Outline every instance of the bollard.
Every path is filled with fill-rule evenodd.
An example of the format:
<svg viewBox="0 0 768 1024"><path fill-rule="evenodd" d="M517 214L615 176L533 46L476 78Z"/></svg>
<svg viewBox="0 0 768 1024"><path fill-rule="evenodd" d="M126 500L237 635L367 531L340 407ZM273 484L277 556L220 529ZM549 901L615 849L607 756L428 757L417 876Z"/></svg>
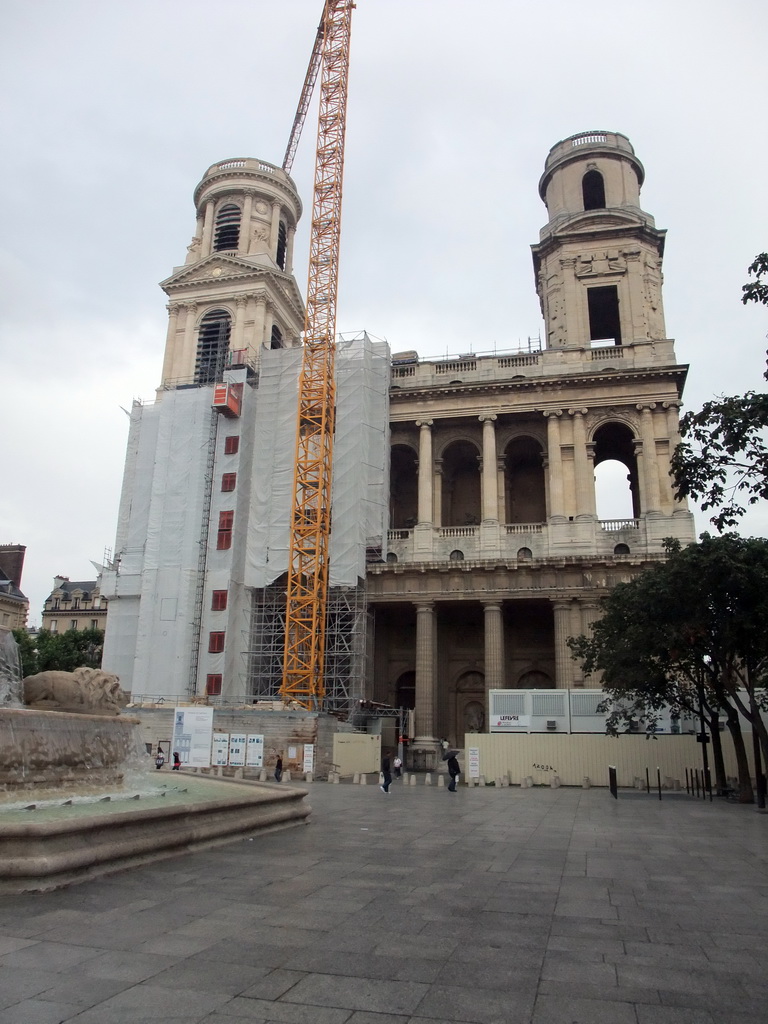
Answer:
<svg viewBox="0 0 768 1024"><path fill-rule="evenodd" d="M313 772L306 772L304 775L304 781L307 783L312 783L313 781Z"/></svg>
<svg viewBox="0 0 768 1024"><path fill-rule="evenodd" d="M221 778L224 774L224 771L222 766L218 766L217 769L217 776Z"/></svg>
<svg viewBox="0 0 768 1024"><path fill-rule="evenodd" d="M333 784L340 784L340 773L333 772Z"/></svg>
<svg viewBox="0 0 768 1024"><path fill-rule="evenodd" d="M437 783L437 787L440 788L445 788L445 782L444 777L442 774L438 775Z"/></svg>
<svg viewBox="0 0 768 1024"><path fill-rule="evenodd" d="M589 777L583 777L582 783L582 787L583 789L587 789L591 788L591 782Z"/></svg>
<svg viewBox="0 0 768 1024"><path fill-rule="evenodd" d="M561 784L560 776L555 775L550 778L550 785L552 789L560 788Z"/></svg>
<svg viewBox="0 0 768 1024"><path fill-rule="evenodd" d="M291 772L290 770L286 770L285 772L284 770L282 777L283 781L290 782L291 780Z"/></svg>
<svg viewBox="0 0 768 1024"><path fill-rule="evenodd" d="M267 770L262 768L260 772L259 779L260 782L266 782L267 780Z"/></svg>
<svg viewBox="0 0 768 1024"><path fill-rule="evenodd" d="M411 774L410 779L410 783L411 787L416 785L416 776L415 774Z"/></svg>
<svg viewBox="0 0 768 1024"><path fill-rule="evenodd" d="M360 785L367 785L367 775L363 773L361 773L360 778Z"/></svg>
<svg viewBox="0 0 768 1024"><path fill-rule="evenodd" d="M508 787L510 783L509 780L509 775L505 775L501 777L501 786L504 788Z"/></svg>
<svg viewBox="0 0 768 1024"><path fill-rule="evenodd" d="M353 784L359 784L360 782L360 773L355 772L353 776Z"/></svg>
<svg viewBox="0 0 768 1024"><path fill-rule="evenodd" d="M527 776L526 779L526 787L528 788L532 788L534 784L534 780L533 780L532 776Z"/></svg>
<svg viewBox="0 0 768 1024"><path fill-rule="evenodd" d="M496 777L494 781L496 788L501 788L502 784L502 778L500 777Z"/></svg>
<svg viewBox="0 0 768 1024"><path fill-rule="evenodd" d="M431 773L427 772L425 776L424 784L429 786L432 785L432 780Z"/></svg>

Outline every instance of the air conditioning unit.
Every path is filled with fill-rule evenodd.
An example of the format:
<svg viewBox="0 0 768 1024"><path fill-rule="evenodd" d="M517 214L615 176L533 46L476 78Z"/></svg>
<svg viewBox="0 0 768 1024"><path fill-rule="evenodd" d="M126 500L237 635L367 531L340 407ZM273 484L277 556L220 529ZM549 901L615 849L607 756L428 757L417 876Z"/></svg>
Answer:
<svg viewBox="0 0 768 1024"><path fill-rule="evenodd" d="M547 720L546 727L548 731L555 731L557 728L557 720Z"/></svg>

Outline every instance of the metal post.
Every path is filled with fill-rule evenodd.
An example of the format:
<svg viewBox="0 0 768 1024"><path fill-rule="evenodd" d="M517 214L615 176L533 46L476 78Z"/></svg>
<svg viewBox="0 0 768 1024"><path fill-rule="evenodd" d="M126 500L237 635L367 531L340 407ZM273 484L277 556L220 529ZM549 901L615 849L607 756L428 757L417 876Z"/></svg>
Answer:
<svg viewBox="0 0 768 1024"><path fill-rule="evenodd" d="M764 810L766 807L765 777L762 771L762 762L759 737L757 731L753 728L752 732L753 740L753 746L755 769L755 776L758 808Z"/></svg>
<svg viewBox="0 0 768 1024"><path fill-rule="evenodd" d="M660 767L657 766L657 779L658 797L660 801L662 798L661 780Z"/></svg>
<svg viewBox="0 0 768 1024"><path fill-rule="evenodd" d="M645 772L646 776L646 788L647 794L650 794L650 781L649 770L646 766Z"/></svg>

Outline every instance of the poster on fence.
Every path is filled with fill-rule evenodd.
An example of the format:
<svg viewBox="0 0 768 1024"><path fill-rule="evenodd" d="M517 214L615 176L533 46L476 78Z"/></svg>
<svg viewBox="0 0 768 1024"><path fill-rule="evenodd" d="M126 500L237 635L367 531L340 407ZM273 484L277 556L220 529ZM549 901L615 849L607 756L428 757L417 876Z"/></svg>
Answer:
<svg viewBox="0 0 768 1024"><path fill-rule="evenodd" d="M314 744L304 744L303 755L303 769L304 773L310 773L314 772Z"/></svg>
<svg viewBox="0 0 768 1024"><path fill-rule="evenodd" d="M468 776L471 778L480 778L480 753L479 748L470 747L467 751L467 756Z"/></svg>
<svg viewBox="0 0 768 1024"><path fill-rule="evenodd" d="M229 741L229 765L236 767L245 767L245 762L246 742L247 738L245 734L230 734Z"/></svg>
<svg viewBox="0 0 768 1024"><path fill-rule="evenodd" d="M264 734L250 734L247 736L246 753L246 766L259 768L263 767L264 743Z"/></svg>
<svg viewBox="0 0 768 1024"><path fill-rule="evenodd" d="M214 733L212 740L212 762L214 766L226 766L228 762L229 738L229 734L225 733Z"/></svg>

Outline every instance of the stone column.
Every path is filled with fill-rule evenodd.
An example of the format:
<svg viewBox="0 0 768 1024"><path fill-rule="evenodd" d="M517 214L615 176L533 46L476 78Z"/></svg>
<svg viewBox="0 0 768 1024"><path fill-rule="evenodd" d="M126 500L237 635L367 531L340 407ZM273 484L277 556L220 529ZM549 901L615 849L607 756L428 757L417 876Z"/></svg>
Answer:
<svg viewBox="0 0 768 1024"><path fill-rule="evenodd" d="M246 295L239 295L236 299L236 314L231 345L232 349L237 350L243 349L245 346L243 341L245 313L248 299Z"/></svg>
<svg viewBox="0 0 768 1024"><path fill-rule="evenodd" d="M436 620L434 602L416 602L415 708L416 716L416 730L415 745L434 744L435 740L434 733L436 688Z"/></svg>
<svg viewBox="0 0 768 1024"><path fill-rule="evenodd" d="M578 517L594 517L596 504L595 499L594 474L589 461L586 437L586 429L584 417L588 411L585 407L580 409L570 409L569 413L573 418L574 469L575 473L576 507L575 512Z"/></svg>
<svg viewBox="0 0 768 1024"><path fill-rule="evenodd" d="M506 502L505 475L505 458L503 455L497 458L497 483L498 505L498 520L501 525L507 522Z"/></svg>
<svg viewBox="0 0 768 1024"><path fill-rule="evenodd" d="M556 679L556 688L570 688L573 680L573 671L574 663L571 656L571 652L566 643L567 638L571 633L571 601L553 601Z"/></svg>
<svg viewBox="0 0 768 1024"><path fill-rule="evenodd" d="M666 413L666 420L669 443L669 456L670 460L681 439L679 428L679 410L681 402L663 402L663 408ZM662 474L667 489L668 499L674 513L688 513L687 502L685 498L680 499L676 497L673 477L671 473L671 467L668 462L664 468L666 472Z"/></svg>
<svg viewBox="0 0 768 1024"><path fill-rule="evenodd" d="M433 490L433 472L432 439L431 428L433 424L433 419L416 421L416 425L420 428L419 441L418 480L418 523L432 525L433 521L432 494Z"/></svg>
<svg viewBox="0 0 768 1024"><path fill-rule="evenodd" d="M485 666L486 716L488 712L488 692L492 689L504 689L504 645L502 605L500 601L482 601L484 613L484 646Z"/></svg>
<svg viewBox="0 0 768 1024"><path fill-rule="evenodd" d="M178 315L181 308L178 303L169 303L167 307L169 319L161 380L164 383L173 378L174 370L174 364L177 352L177 341Z"/></svg>
<svg viewBox="0 0 768 1024"><path fill-rule="evenodd" d="M206 203L204 215L201 251L201 256L204 257L210 255L212 248L212 242L215 204L213 199L209 199Z"/></svg>
<svg viewBox="0 0 768 1024"><path fill-rule="evenodd" d="M252 213L254 197L254 191L250 189L245 190L245 196L240 226L238 251L247 254L249 253L251 236L251 231Z"/></svg>
<svg viewBox="0 0 768 1024"><path fill-rule="evenodd" d="M181 359L176 361L173 372L176 378L192 378L195 372L196 360L196 347L195 330L197 307L196 303L190 303L185 306L186 312Z"/></svg>
<svg viewBox="0 0 768 1024"><path fill-rule="evenodd" d="M273 200L272 207L272 216L270 234L270 254L273 259L276 260L278 238L280 218L281 206L279 200Z"/></svg>
<svg viewBox="0 0 768 1024"><path fill-rule="evenodd" d="M653 409L655 409L655 402L646 405L638 404L637 408L641 414L641 435L643 455L643 474L645 481L645 492L646 502L642 512L660 512L659 478L658 474L653 417Z"/></svg>
<svg viewBox="0 0 768 1024"><path fill-rule="evenodd" d="M482 427L482 477L481 481L482 507L481 515L484 523L498 523L498 477L495 430L494 424L497 418L495 414L486 414L479 417Z"/></svg>
<svg viewBox="0 0 768 1024"><path fill-rule="evenodd" d="M433 522L436 527L442 525L442 479L443 459L437 459L432 461L434 466L433 483Z"/></svg>
<svg viewBox="0 0 768 1024"><path fill-rule="evenodd" d="M254 317L253 339L252 346L254 350L258 350L264 342L267 300L263 294L256 296L256 305Z"/></svg>
<svg viewBox="0 0 768 1024"><path fill-rule="evenodd" d="M271 347L271 336L275 318L275 305L270 299L265 299L265 316L263 336L263 346L268 349Z"/></svg>
<svg viewBox="0 0 768 1024"><path fill-rule="evenodd" d="M549 489L549 519L564 521L563 472L560 445L560 428L559 417L563 414L561 410L544 411L547 422L547 453Z"/></svg>
<svg viewBox="0 0 768 1024"><path fill-rule="evenodd" d="M296 231L294 227L289 227L287 234L286 261L285 272L289 274L293 274L293 259L295 235Z"/></svg>

